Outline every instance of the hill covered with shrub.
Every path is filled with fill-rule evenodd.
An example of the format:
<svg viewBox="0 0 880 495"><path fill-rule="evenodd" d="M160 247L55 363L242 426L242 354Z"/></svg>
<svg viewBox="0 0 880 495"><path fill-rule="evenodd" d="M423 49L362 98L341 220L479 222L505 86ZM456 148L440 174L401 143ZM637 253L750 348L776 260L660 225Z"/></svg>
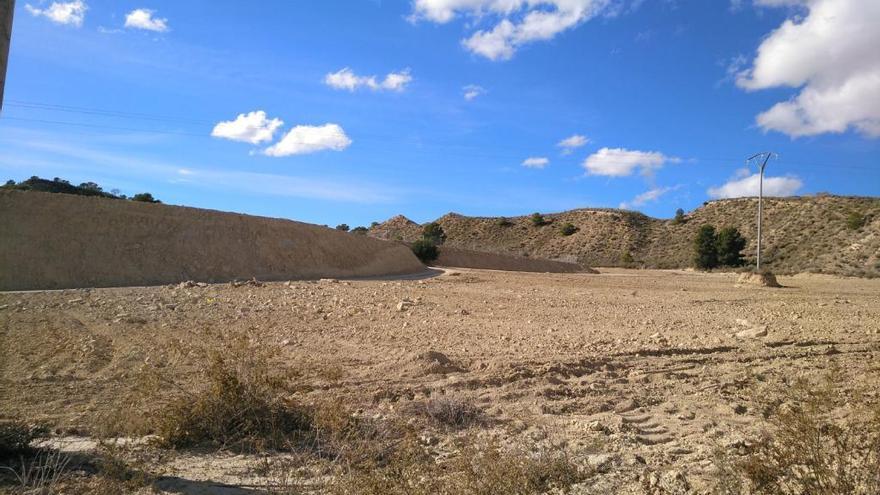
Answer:
<svg viewBox="0 0 880 495"><path fill-rule="evenodd" d="M718 229L734 226L748 241L743 252L746 263L753 263L756 246L757 197L711 201L675 220L656 219L637 212L612 209L585 208L556 213L541 213L542 222L536 222L533 214L516 217L472 217L451 213L437 219L447 236L446 245L474 250L579 262L587 266L627 266L657 268L682 268L694 266L694 239L701 225L712 225ZM762 265L778 273L814 272L854 276L880 276L880 198L817 195L785 198L764 198L764 231ZM421 233L421 227L405 217L398 216L370 228L370 235L381 238L414 241Z"/></svg>

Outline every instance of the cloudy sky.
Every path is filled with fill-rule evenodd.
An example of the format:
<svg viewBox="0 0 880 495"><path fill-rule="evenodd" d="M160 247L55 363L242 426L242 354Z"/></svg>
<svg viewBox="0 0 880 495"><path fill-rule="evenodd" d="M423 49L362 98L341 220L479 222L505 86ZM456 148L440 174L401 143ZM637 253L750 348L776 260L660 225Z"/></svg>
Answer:
<svg viewBox="0 0 880 495"><path fill-rule="evenodd" d="M880 184L880 1L870 0L325 0L313 1L21 0L17 1L5 103L0 120L0 177L21 180L33 175L94 182L127 194L148 190L166 202L330 224L368 224L401 213L422 222L452 211L474 215L514 215L586 207L621 207L670 218L678 207L691 210L709 199L754 194L757 188L756 166L747 167L744 158L769 149L780 155L769 164L764 191L775 196L824 192L852 195L878 195Z"/></svg>

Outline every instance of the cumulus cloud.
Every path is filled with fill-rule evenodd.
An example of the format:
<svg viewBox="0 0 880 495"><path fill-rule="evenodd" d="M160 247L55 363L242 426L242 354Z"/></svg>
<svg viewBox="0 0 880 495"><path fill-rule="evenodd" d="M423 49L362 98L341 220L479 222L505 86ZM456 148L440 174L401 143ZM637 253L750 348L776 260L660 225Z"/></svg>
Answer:
<svg viewBox="0 0 880 495"><path fill-rule="evenodd" d="M403 91L412 80L409 68L402 71L388 73L383 80L379 81L376 76L360 76L355 73L350 68L346 67L334 73L328 73L324 79L324 83L336 89L341 89L352 91L364 87L374 90Z"/></svg>
<svg viewBox="0 0 880 495"><path fill-rule="evenodd" d="M549 159L545 157L529 157L522 162L522 166L529 168L533 168L542 169L546 167L549 163Z"/></svg>
<svg viewBox="0 0 880 495"><path fill-rule="evenodd" d="M637 171L644 175L649 175L655 170L661 168L665 163L681 161L674 157L669 157L659 152L653 151L639 151L620 148L602 148L585 159L582 165L589 175L596 175L614 177L630 176Z"/></svg>
<svg viewBox="0 0 880 495"><path fill-rule="evenodd" d="M471 101L481 95L485 94L486 90L480 86L476 85L467 85L463 87L463 96L467 101Z"/></svg>
<svg viewBox="0 0 880 495"><path fill-rule="evenodd" d="M147 30L157 32L164 32L168 31L167 18L162 18L154 17L155 10L140 8L132 11L126 15L124 27L129 28Z"/></svg>
<svg viewBox="0 0 880 495"><path fill-rule="evenodd" d="M312 153L325 150L341 151L349 147L352 142L339 125L330 123L321 126L298 125L292 129L275 144L264 150L265 155L279 157Z"/></svg>
<svg viewBox="0 0 880 495"><path fill-rule="evenodd" d="M54 2L45 8L38 8L26 3L25 9L33 15L44 17L57 24L70 25L80 27L84 21L85 13L88 7L84 1L80 0L66 2Z"/></svg>
<svg viewBox="0 0 880 495"><path fill-rule="evenodd" d="M492 60L503 60L510 59L519 47L532 42L552 39L558 34L574 27L598 15L611 4L611 0L414 0L411 20L425 20L437 23L447 23L460 14L479 21L488 16L498 21L491 29L479 30L461 42L469 51Z"/></svg>
<svg viewBox="0 0 880 495"><path fill-rule="evenodd" d="M633 209L631 208L642 206L647 203L656 201L665 194L673 190L677 189L677 187L656 187L649 190L636 196L634 199L628 202L622 202L618 207L622 209Z"/></svg>
<svg viewBox="0 0 880 495"><path fill-rule="evenodd" d="M758 196L760 178L758 173L744 177L740 173L733 179L718 187L709 188L707 192L710 197L718 199L723 198L749 197ZM765 176L763 182L763 191L765 196L772 196L781 197L794 195L803 185L802 181L796 177L769 177Z"/></svg>
<svg viewBox="0 0 880 495"><path fill-rule="evenodd" d="M283 121L277 118L269 119L265 111L259 110L244 114L239 114L235 120L220 122L213 128L211 135L215 137L254 144L271 141L277 129L283 125Z"/></svg>
<svg viewBox="0 0 880 495"><path fill-rule="evenodd" d="M800 88L800 92L792 98L778 103L757 116L756 122L762 129L778 131L794 137L843 132L851 128L868 137L880 138L880 28L880 3L876 0L757 0L756 4L768 7L800 6L793 15L763 40L750 67L738 74L737 85L749 91L778 87Z"/></svg>
<svg viewBox="0 0 880 495"><path fill-rule="evenodd" d="M582 135L575 134L560 141L557 146L563 149L563 154L570 154L576 149L581 147L585 145L589 142L589 139Z"/></svg>

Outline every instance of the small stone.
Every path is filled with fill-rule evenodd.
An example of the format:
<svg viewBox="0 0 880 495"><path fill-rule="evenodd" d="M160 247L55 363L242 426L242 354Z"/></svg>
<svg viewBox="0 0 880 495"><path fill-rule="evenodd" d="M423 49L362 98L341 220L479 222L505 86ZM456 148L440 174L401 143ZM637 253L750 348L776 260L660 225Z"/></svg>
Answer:
<svg viewBox="0 0 880 495"><path fill-rule="evenodd" d="M764 337L768 335L767 325L762 325L746 329L736 333L735 336L741 339L751 339Z"/></svg>
<svg viewBox="0 0 880 495"><path fill-rule="evenodd" d="M608 454L591 454L586 457L586 463L597 472L602 473L606 473L611 470L615 462L615 456Z"/></svg>

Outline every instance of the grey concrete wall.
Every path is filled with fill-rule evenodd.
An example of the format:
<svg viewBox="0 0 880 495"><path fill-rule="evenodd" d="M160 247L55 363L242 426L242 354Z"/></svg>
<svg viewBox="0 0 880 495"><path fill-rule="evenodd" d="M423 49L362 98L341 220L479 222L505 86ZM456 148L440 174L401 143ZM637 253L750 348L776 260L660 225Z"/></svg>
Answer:
<svg viewBox="0 0 880 495"><path fill-rule="evenodd" d="M417 273L426 269L405 245L289 220L259 217L192 208L91 197L24 191L0 191L0 290L46 289L167 284L186 280L218 282L255 277L260 280L273 280L385 276Z"/></svg>

